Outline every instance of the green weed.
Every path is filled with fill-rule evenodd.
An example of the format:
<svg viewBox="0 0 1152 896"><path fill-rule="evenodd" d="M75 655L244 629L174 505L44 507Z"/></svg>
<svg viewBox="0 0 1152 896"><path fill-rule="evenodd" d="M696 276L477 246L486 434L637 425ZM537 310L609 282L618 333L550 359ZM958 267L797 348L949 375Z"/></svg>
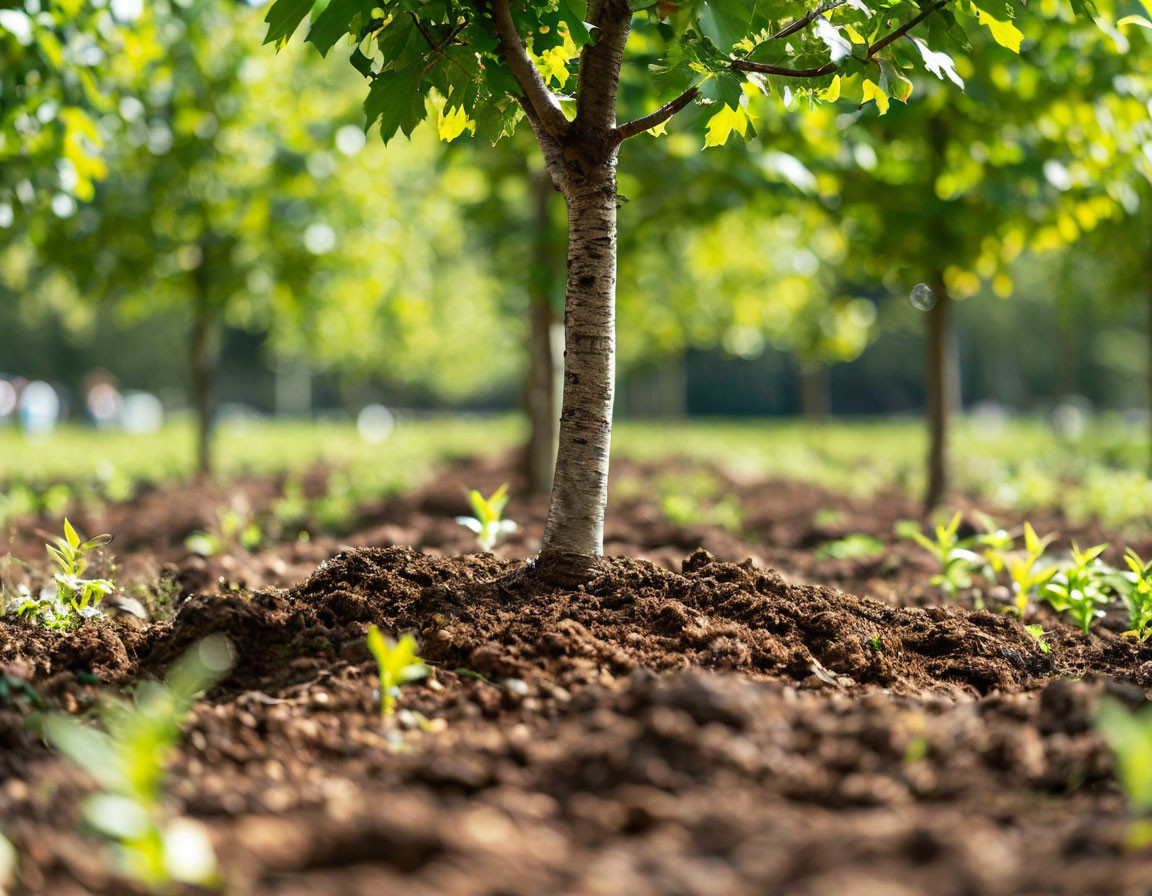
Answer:
<svg viewBox="0 0 1152 896"><path fill-rule="evenodd" d="M1152 843L1152 750L1152 706L1137 712L1131 712L1114 699L1102 701L1096 717L1096 727L1112 749L1116 765L1116 774L1130 811L1139 819L1130 830L1130 845L1140 848Z"/></svg>
<svg viewBox="0 0 1152 896"><path fill-rule="evenodd" d="M973 575L983 565L983 558L970 549L976 543L971 539L959 539L958 533L961 516L960 512L956 512L947 525L936 525L934 531L935 541L923 534L915 523L908 521L897 525L897 535L915 542L935 557L940 566L940 572L930 579L930 584L939 588L954 600L960 591L973 586Z"/></svg>
<svg viewBox="0 0 1152 896"><path fill-rule="evenodd" d="M376 661L378 668L381 716L390 716L394 713L401 685L428 677L431 670L417 654L418 646L414 636L409 633L404 634L398 641L385 637L375 625L370 625L367 634L368 646Z"/></svg>
<svg viewBox="0 0 1152 896"><path fill-rule="evenodd" d="M224 676L232 663L232 648L222 635L212 635L195 646L170 669L166 683L145 680L136 686L132 701L109 697L101 704L98 727L90 727L73 717L59 714L44 718L44 731L49 741L75 764L96 779L101 789L84 800L83 817L89 827L108 841L115 870L155 892L166 892L174 882L211 886L218 883L215 856L205 830L193 820L172 815L164 800L167 770L182 735L183 722L198 696Z"/></svg>
<svg viewBox="0 0 1152 896"><path fill-rule="evenodd" d="M884 543L869 535L862 533L853 533L839 539L823 543L817 549L815 554L818 559L859 559L873 557L885 551Z"/></svg>
<svg viewBox="0 0 1152 896"><path fill-rule="evenodd" d="M110 579L84 579L83 575L89 563L87 555L94 549L110 542L112 536L104 534L83 542L69 521L64 519L64 537L57 537L45 546L55 568L51 585L41 591L37 598L27 591L17 610L17 615L30 623L52 629L66 629L77 622L101 614L98 606L101 600L113 591L114 585Z"/></svg>
<svg viewBox="0 0 1152 896"><path fill-rule="evenodd" d="M480 492L474 489L469 491L468 499L474 515L470 517L462 516L456 517L456 522L468 528L476 534L478 547L483 551L490 552L500 538L516 530L516 523L502 518L503 511L508 501L508 485L504 482L489 498L484 498Z"/></svg>
<svg viewBox="0 0 1152 896"><path fill-rule="evenodd" d="M1132 637L1144 644L1152 634L1152 561L1144 562L1136 552L1129 548L1124 558L1132 573L1123 578L1126 584L1122 591L1122 596L1128 609L1131 629L1123 633L1126 637Z"/></svg>
<svg viewBox="0 0 1152 896"><path fill-rule="evenodd" d="M1072 562L1062 567L1044 587L1043 596L1055 610L1068 613L1079 625L1084 634L1089 634L1091 622L1104 613L1098 607L1109 602L1109 593L1113 588L1113 571L1098 560L1099 556L1108 545L1102 544L1080 551L1074 541L1072 548Z"/></svg>

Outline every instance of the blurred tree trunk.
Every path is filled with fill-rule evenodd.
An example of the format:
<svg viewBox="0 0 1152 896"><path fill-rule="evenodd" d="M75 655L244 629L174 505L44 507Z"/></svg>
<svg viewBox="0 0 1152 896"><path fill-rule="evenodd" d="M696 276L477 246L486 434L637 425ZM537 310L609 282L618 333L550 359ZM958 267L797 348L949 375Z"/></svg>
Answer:
<svg viewBox="0 0 1152 896"><path fill-rule="evenodd" d="M193 274L195 292L191 338L190 375L192 399L196 420L196 469L200 475L209 475L212 471L212 442L216 395L216 372L219 354L219 321L210 299L206 259L202 257L201 262Z"/></svg>
<svg viewBox="0 0 1152 896"><path fill-rule="evenodd" d="M1148 407L1149 413L1148 430L1149 443L1148 472L1152 477L1152 287L1148 293L1148 356L1146 372L1148 395Z"/></svg>
<svg viewBox="0 0 1152 896"><path fill-rule="evenodd" d="M534 221L534 238L529 298L530 307L529 360L525 397L529 426L529 438L525 450L526 483L529 494L547 494L552 487L558 443L560 403L563 385L563 327L551 301L551 287L560 263L553 239L550 209L555 188L548 172L543 170L533 177Z"/></svg>
<svg viewBox="0 0 1152 896"><path fill-rule="evenodd" d="M800 401L801 413L804 419L811 422L825 422L830 415L831 406L830 385L830 371L828 365L820 361L807 360L800 363Z"/></svg>
<svg viewBox="0 0 1152 896"><path fill-rule="evenodd" d="M1079 390L1079 322L1073 319L1073 312L1071 308L1064 309L1058 308L1056 317L1059 347L1057 362L1057 397L1077 394Z"/></svg>
<svg viewBox="0 0 1152 896"><path fill-rule="evenodd" d="M942 272L935 272L931 284L936 296L935 303L929 312L928 335L926 350L926 398L928 414L929 443L928 456L928 478L924 501L925 513L931 512L940 504L948 485L948 434L952 407L957 391L957 374L951 330L951 299L946 290Z"/></svg>

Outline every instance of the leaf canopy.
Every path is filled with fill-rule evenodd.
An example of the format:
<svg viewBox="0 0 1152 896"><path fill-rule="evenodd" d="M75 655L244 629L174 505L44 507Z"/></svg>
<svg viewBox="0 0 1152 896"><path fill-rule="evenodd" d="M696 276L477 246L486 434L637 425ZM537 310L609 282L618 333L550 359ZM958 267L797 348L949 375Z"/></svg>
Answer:
<svg viewBox="0 0 1152 896"><path fill-rule="evenodd" d="M911 91L910 72L923 71L959 87L954 56L971 50L970 31L984 28L1002 49L1020 53L1024 35L1014 22L1017 6L988 10L968 0L835 0L798 4L792 0L632 0L633 28L623 79L632 86L623 99L637 117L688 89L692 99L713 107L706 145L719 145L732 133L753 134L749 97L778 94L788 104L802 97L815 104L844 98L875 104L882 115L892 99L905 101ZM441 132L454 136L467 129L494 142L512 133L523 114L519 98L524 94L487 2L480 0L276 0L267 13L267 42L282 45L299 32L324 55L343 42L350 51L350 61L370 83L365 106L368 127L377 123L385 143L399 132L408 135L435 109ZM510 16L523 47L570 120L574 106L565 92L578 82L580 49L596 39L596 28L589 24L606 0L528 0L510 4ZM1019 14L1063 15L1063 7L1050 2L1018 7ZM1071 0L1073 10L1085 16L1096 11L1090 0ZM664 122L654 121L639 130L659 129ZM444 118L455 118L456 125L444 128Z"/></svg>

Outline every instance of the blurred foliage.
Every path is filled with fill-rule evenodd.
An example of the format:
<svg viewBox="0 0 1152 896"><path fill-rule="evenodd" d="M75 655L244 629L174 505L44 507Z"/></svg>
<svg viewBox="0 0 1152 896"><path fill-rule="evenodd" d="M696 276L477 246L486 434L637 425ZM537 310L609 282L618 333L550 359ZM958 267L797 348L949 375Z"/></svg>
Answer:
<svg viewBox="0 0 1152 896"><path fill-rule="evenodd" d="M1008 509L1061 512L1075 524L1093 518L1118 535L1144 532L1152 520L1152 484L1141 470L1148 447L1145 429L1114 415L1099 415L1075 435L1062 434L1041 420L995 421L976 416L958 419L955 435L957 489ZM321 465L329 470L325 501L309 507L296 482L285 485L281 524L287 533L321 515L328 529L344 530L357 504L407 490L433 471L435 464L473 453L479 444L492 451L508 450L523 437L523 424L511 417L401 421L386 443L366 443L349 423L233 423L220 427L221 471L226 477L254 473L294 473ZM836 422L815 426L786 421L738 420L721 422L618 422L613 436L616 455L649 461L675 455L719 464L736 476L771 476L815 482L848 495L867 496L888 487L914 493L922 487L924 435L916 421ZM60 516L76 507L129 498L139 483L181 481L192 470L191 444L180 427L138 437L76 428L62 430L49 440L29 440L0 428L0 454L6 461L0 476L0 521L32 512ZM679 478L667 491L691 496L698 520L726 501L715 482ZM626 501L626 482L616 497Z"/></svg>
<svg viewBox="0 0 1152 896"><path fill-rule="evenodd" d="M531 138L524 129L492 148L464 136L505 134L519 112L501 100L498 74L486 68L485 112L461 116L454 84L482 76L455 46L428 70L409 113L436 124L388 147L364 138L361 75L299 46L260 48L269 10L227 0L95 3L31 0L0 9L0 371L80 380L83 365L106 364L129 385L174 391L184 380L185 335L199 282L226 323L255 335L225 343L227 362L260 352L267 367L299 355L351 404L378 384L432 401L463 401L497 393L522 371L528 290L561 296L564 222L560 202L551 205L551 232L542 234L533 215ZM621 153L620 367L628 370L712 346L737 359L778 348L808 362L861 361L852 376L860 408L911 407L920 399L918 317L906 300L909 288L939 264L955 296L982 296L977 310L959 312L966 389L1021 406L1072 390L1113 405L1136 402L1145 354L1130 308L1148 299L1152 160L1148 9L1143 3L1101 4L1096 27L1077 27L1068 3L1040 0L1014 20L965 3L958 17L926 21L922 40L902 39L875 65L849 57L835 76L739 79L718 64L744 15L785 20L795 12L775 3L718 14L708 3L663 4L660 16L638 15L620 95L625 114L643 114L694 78L703 80L703 103L686 111L659 137L628 141ZM533 30L532 49L555 89L570 85L575 42L559 4L531 3L519 15L557 18L555 30ZM356 3L340 3L304 25L320 48L350 52ZM827 23L853 46L910 7L904 2L869 20L853 3L834 10ZM414 60L430 50L420 34L401 49L378 46L390 29L378 27L356 45L377 72L391 50ZM795 59L824 62L837 42L823 26L789 41ZM716 149L722 126L747 138ZM937 136L944 141L936 170L926 149ZM764 57L776 46L763 41L746 50ZM542 243L555 268L532 261Z"/></svg>

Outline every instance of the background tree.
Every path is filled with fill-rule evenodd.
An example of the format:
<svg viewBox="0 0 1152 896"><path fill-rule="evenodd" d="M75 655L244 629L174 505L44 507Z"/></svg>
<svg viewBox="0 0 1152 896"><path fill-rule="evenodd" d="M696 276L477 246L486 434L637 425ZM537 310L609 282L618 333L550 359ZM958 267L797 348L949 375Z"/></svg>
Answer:
<svg viewBox="0 0 1152 896"><path fill-rule="evenodd" d="M941 40L958 16L980 20L1002 38L1016 29L972 4L886 2L872 10L862 2L821 5L797 17L793 3L745 0L651 3L633 32L634 7L626 0L534 0L512 8L509 1L435 0L415 8L408 3L338 0L318 7L306 38L325 54L347 34L355 44L352 62L371 82L365 107L370 125L378 121L385 142L401 130L408 135L427 115L429 91L436 91L449 115L475 120L478 134L496 139L511 132L521 117L528 119L554 183L566 201L569 215L568 272L565 307L565 378L557 467L537 574L556 582L581 580L591 575L601 551L614 385L613 381L617 205L616 158L623 141L662 125L698 98L716 104L706 142L722 144L732 131L748 133L747 91L771 92L774 80L794 79L797 90L812 100L837 98L851 88L864 101L887 103L890 90L900 90L899 68L925 61L921 44L901 39L934 15ZM631 38L636 51L629 64L662 65L680 93L654 111L617 124L619 79ZM269 9L267 42L285 43L314 8L311 0L279 0ZM574 99L562 101L548 85L558 79Z"/></svg>
<svg viewBox="0 0 1152 896"><path fill-rule="evenodd" d="M170 309L181 309L189 323L187 345L190 392L197 421L197 469L210 471L216 369L223 321L258 323L277 318L297 318L329 256L339 245L338 230L355 209L332 190L337 167L331 155L317 149L318 140L332 147L336 130L356 119L355 109L332 112L330 90L336 86L289 59L270 60L254 56L254 9L225 0L187 5L160 0L147 6L132 28L133 49L105 65L102 79L120 94L116 116L103 119L107 179L95 186L90 202L64 216L41 216L30 225L33 241L56 270L66 265L78 295L87 301L115 302L120 314L143 319Z"/></svg>
<svg viewBox="0 0 1152 896"><path fill-rule="evenodd" d="M1055 248L1075 238L1081 229L1064 209L1050 179L1054 156L1063 153L1068 131L1044 124L1054 111L1069 108L1084 89L1098 95L1112 90L1112 80L1131 64L1105 33L1089 30L1068 32L1049 24L1032 23L1027 37L1012 25L1010 32L971 33L971 42L980 45L980 64L934 56L931 63L966 90L941 90L941 83L921 78L903 83L904 98L920 93L919 101L882 104L886 113L851 130L840 156L847 164L840 193L848 237L859 250L847 256L849 277L879 282L927 316L924 369L929 438L924 503L929 511L943 498L948 480L947 444L950 416L959 404L958 360L952 321L954 300L975 296L986 282L1002 298L1012 294L1010 266L1041 229L1056 235ZM1081 216L1097 217L1108 212L1108 203L1080 209Z"/></svg>

